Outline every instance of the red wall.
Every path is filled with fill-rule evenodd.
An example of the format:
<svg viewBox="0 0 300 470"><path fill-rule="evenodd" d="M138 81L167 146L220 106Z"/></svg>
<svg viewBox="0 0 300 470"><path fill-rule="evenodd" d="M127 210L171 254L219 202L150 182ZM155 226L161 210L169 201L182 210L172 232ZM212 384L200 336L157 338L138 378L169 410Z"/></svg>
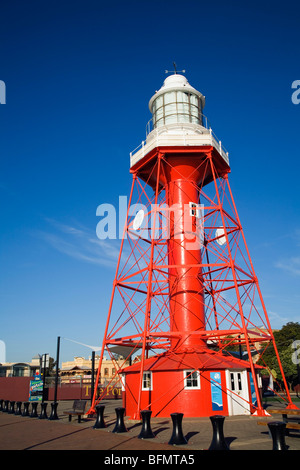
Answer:
<svg viewBox="0 0 300 470"><path fill-rule="evenodd" d="M0 377L0 399L14 401L28 401L29 395L30 380L33 380L33 377ZM57 390L57 400L91 399L91 385L86 385L80 386L80 384L70 384L61 386L59 386ZM121 398L121 388L116 388L110 387L108 394L104 397L107 399L112 399ZM49 388L47 401L54 401L54 388ZM103 391L100 387L100 393Z"/></svg>
<svg viewBox="0 0 300 470"><path fill-rule="evenodd" d="M199 390L195 389L184 389L183 374L182 370L176 371L152 371L153 387L153 391L142 391L141 398L141 409L148 409L152 410L152 416L169 417L171 413L177 412L184 413L184 417L194 417L209 416L217 414L228 415L227 395L223 391L223 410L212 411L211 386L209 372L208 370L201 374L200 382L201 386ZM139 373L126 373L126 391L123 395L123 404L126 409L126 416L133 417L136 411L139 382ZM220 371L223 388L225 383L225 371ZM151 402L151 408L147 407Z"/></svg>
<svg viewBox="0 0 300 470"><path fill-rule="evenodd" d="M8 400L13 401L28 401L29 395L29 389L30 381L34 378L26 377L0 377L0 399Z"/></svg>

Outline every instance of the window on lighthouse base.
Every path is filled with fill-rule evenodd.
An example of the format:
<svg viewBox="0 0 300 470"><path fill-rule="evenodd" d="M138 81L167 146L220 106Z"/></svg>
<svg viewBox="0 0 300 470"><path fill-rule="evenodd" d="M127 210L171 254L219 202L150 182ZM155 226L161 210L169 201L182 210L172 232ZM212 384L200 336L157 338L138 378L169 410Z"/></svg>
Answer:
<svg viewBox="0 0 300 470"><path fill-rule="evenodd" d="M142 386L142 390L152 390L152 373L150 372L145 372L143 373Z"/></svg>
<svg viewBox="0 0 300 470"><path fill-rule="evenodd" d="M187 389L200 389L200 373L199 371L191 370L184 370L184 388Z"/></svg>

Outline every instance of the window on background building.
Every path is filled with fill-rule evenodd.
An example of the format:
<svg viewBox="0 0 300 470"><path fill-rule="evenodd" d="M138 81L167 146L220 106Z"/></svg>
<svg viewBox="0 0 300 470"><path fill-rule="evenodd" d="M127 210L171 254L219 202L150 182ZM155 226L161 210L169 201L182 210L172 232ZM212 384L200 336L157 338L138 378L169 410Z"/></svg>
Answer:
<svg viewBox="0 0 300 470"><path fill-rule="evenodd" d="M108 368L104 368L104 376L108 376L109 374L109 369Z"/></svg>
<svg viewBox="0 0 300 470"><path fill-rule="evenodd" d="M25 370L26 366L20 365L14 365L13 368L13 376L16 377L24 377L25 375Z"/></svg>
<svg viewBox="0 0 300 470"><path fill-rule="evenodd" d="M184 373L184 383L185 389L200 389L200 373L199 371L189 370L185 370Z"/></svg>

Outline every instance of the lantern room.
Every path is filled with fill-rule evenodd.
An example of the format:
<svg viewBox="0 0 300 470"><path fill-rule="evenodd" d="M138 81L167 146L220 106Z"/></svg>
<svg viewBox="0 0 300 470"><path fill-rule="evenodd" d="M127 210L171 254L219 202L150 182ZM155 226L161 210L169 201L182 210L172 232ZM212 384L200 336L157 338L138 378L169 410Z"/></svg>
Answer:
<svg viewBox="0 0 300 470"><path fill-rule="evenodd" d="M205 103L205 97L198 91L190 85L185 77L179 74L175 74L166 78L162 87L155 94L151 99L149 103L149 108L153 117L153 128L160 128L168 124L187 123L196 124L202 126L202 114Z"/></svg>

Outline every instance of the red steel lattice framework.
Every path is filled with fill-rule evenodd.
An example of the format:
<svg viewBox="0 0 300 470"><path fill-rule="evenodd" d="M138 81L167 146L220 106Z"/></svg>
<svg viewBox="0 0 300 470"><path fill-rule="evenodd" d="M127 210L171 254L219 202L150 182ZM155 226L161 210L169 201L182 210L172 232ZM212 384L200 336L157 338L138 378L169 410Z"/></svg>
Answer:
<svg viewBox="0 0 300 470"><path fill-rule="evenodd" d="M131 168L133 178L125 226L113 286L97 375L93 400L89 413L94 412L96 404L106 397L107 388L122 383L122 371L135 356L139 359L140 374L138 394L136 398L136 417L140 417L142 382L145 361L152 355L158 355L166 351L170 353L189 348L198 350L212 348L220 352L240 346L247 354L257 398L256 414L264 415L257 380L256 369L252 359L254 351L263 359L263 352L272 343L283 378L284 389L282 396L288 407L295 408L292 403L265 306L246 242L228 179L230 168L213 146L193 147L178 147L157 147ZM116 375L98 397L97 387L101 382L101 366L106 352L113 361L115 352L122 350L125 364L120 368L116 361ZM137 212L143 215L137 224Z"/></svg>

